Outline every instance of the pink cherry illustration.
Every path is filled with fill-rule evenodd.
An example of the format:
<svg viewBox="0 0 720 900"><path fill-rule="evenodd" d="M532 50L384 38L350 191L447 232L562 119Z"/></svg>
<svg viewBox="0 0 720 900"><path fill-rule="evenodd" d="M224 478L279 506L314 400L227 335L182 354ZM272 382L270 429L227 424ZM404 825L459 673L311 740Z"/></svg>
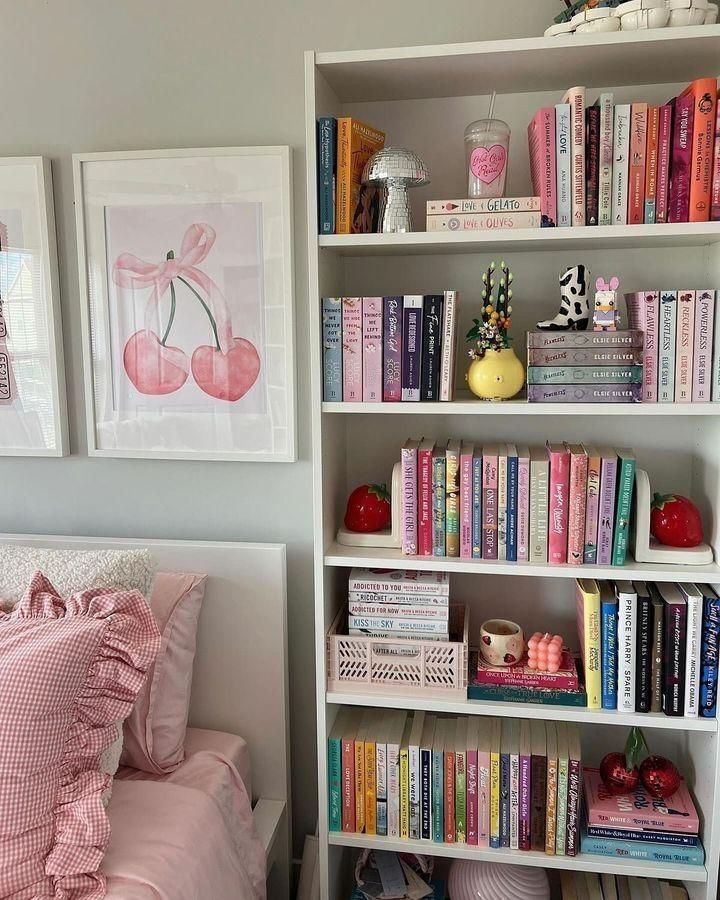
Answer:
<svg viewBox="0 0 720 900"><path fill-rule="evenodd" d="M193 375L198 385L205 393L218 399L234 402L243 397L250 389L257 379L260 369L260 358L254 345L245 339L235 337L233 341L233 345L227 354L216 348L208 345L202 345L195 350L192 356L191 366Z"/></svg>
<svg viewBox="0 0 720 900"><path fill-rule="evenodd" d="M489 646L491 642L491 639L489 635L482 635L482 640L485 645Z"/></svg>
<svg viewBox="0 0 720 900"><path fill-rule="evenodd" d="M506 653L503 658L505 663L508 664L513 664L517 661L515 656L514 655L510 653Z"/></svg>
<svg viewBox="0 0 720 900"><path fill-rule="evenodd" d="M149 395L163 395L172 393L180 389L186 382L189 372L188 356L178 347L164 346L155 332L142 330L132 335L126 343L123 354L123 362L128 377L139 392Z"/></svg>
<svg viewBox="0 0 720 900"><path fill-rule="evenodd" d="M485 184L490 184L501 175L505 167L507 157L505 148L499 144L488 147L476 147L471 154L470 167L472 174Z"/></svg>

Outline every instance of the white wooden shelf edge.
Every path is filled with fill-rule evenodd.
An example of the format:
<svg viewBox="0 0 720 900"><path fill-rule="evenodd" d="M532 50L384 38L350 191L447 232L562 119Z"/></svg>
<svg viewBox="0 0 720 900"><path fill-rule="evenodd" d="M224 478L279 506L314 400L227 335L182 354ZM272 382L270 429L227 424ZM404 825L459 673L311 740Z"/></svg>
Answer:
<svg viewBox="0 0 720 900"><path fill-rule="evenodd" d="M581 854L575 857L547 855L536 851L514 851L506 849L479 848L464 844L442 844L426 841L404 840L372 835L329 832L327 841L332 845L352 847L360 849L369 848L455 858L474 859L509 864L610 873L641 877L675 879L690 882L707 882L707 871L705 866L659 864L655 862Z"/></svg>
<svg viewBox="0 0 720 900"><path fill-rule="evenodd" d="M347 403L341 402L322 402L322 412L333 414L412 415L441 415L556 416L624 416L661 417L720 416L720 403L630 403L626 404L600 403L529 403L525 400L511 400L497 403L461 399L450 402Z"/></svg>

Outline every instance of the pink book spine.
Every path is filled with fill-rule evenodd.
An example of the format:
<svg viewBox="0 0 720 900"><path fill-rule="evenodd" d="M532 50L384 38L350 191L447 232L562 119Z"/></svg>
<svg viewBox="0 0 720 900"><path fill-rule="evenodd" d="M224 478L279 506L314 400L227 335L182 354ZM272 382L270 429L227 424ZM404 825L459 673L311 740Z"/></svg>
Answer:
<svg viewBox="0 0 720 900"><path fill-rule="evenodd" d="M560 565L567 563L568 535L569 492L569 452L563 448L554 450L548 447L550 463L549 526L549 543L548 562L552 565Z"/></svg>
<svg viewBox="0 0 720 900"><path fill-rule="evenodd" d="M350 833L355 832L355 788L354 765L354 740L343 738L341 751L342 769L342 831Z"/></svg>
<svg viewBox="0 0 720 900"><path fill-rule="evenodd" d="M469 845L478 845L478 823L478 754L477 750L468 749L466 760L466 797L467 807L466 811L467 823L467 835L466 840Z"/></svg>
<svg viewBox="0 0 720 900"><path fill-rule="evenodd" d="M529 457L520 457L518 461L518 500L517 523L517 561L529 561L529 512L530 490L530 462Z"/></svg>
<svg viewBox="0 0 720 900"><path fill-rule="evenodd" d="M382 355L383 348L382 339L382 297L364 297L362 301L362 315L363 353L362 357L363 383L362 397L364 402L381 402L383 388Z"/></svg>
<svg viewBox="0 0 720 900"><path fill-rule="evenodd" d="M710 401L712 388L712 357L714 310L714 292L710 290L698 290L696 294L694 351L693 356L693 377L692 398L693 402L705 402Z"/></svg>
<svg viewBox="0 0 720 900"><path fill-rule="evenodd" d="M472 522L473 508L472 483L473 451L462 448L460 460L460 558L472 558L473 544L473 526Z"/></svg>
<svg viewBox="0 0 720 900"><path fill-rule="evenodd" d="M595 564L597 560L597 552L600 487L600 458L593 450L593 455L588 455L588 472L586 502L585 537L585 543L584 558L585 564Z"/></svg>
<svg viewBox="0 0 720 900"><path fill-rule="evenodd" d="M645 180L647 133L647 123L648 107L647 103L633 103L631 107L630 152L628 202L628 224L642 224L644 220Z"/></svg>
<svg viewBox="0 0 720 900"><path fill-rule="evenodd" d="M483 559L498 559L498 535L497 531L498 497L498 459L497 455L483 456Z"/></svg>
<svg viewBox="0 0 720 900"><path fill-rule="evenodd" d="M491 796L490 773L490 753L478 750L477 757L478 779L478 847L489 847L490 827L490 804Z"/></svg>
<svg viewBox="0 0 720 900"><path fill-rule="evenodd" d="M670 191L668 221L672 223L688 222L689 216L694 110L694 101L691 94L676 98L673 131Z"/></svg>
<svg viewBox="0 0 720 900"><path fill-rule="evenodd" d="M531 121L528 130L529 152L533 190L541 199L541 227L554 227L557 223L556 172L556 150L555 111L554 107L540 108Z"/></svg>
<svg viewBox="0 0 720 900"><path fill-rule="evenodd" d="M343 297L342 302L342 326L343 402L362 402L362 305L361 298Z"/></svg>
<svg viewBox="0 0 720 900"><path fill-rule="evenodd" d="M678 291L676 345L675 402L692 402L692 384L694 337L695 297L695 291Z"/></svg>
<svg viewBox="0 0 720 900"><path fill-rule="evenodd" d="M418 479L419 483L418 496L418 545L417 554L423 556L432 556L432 539L433 531L432 508L432 458L433 452L432 448L422 447L418 452Z"/></svg>
<svg viewBox="0 0 720 900"><path fill-rule="evenodd" d="M657 402L658 396L658 349L659 315L659 293L654 291L632 293L625 296L628 313L628 324L631 329L637 329L642 331L644 336L643 363L643 402Z"/></svg>
<svg viewBox="0 0 720 900"><path fill-rule="evenodd" d="M584 561L586 498L588 474L588 456L584 453L572 453L570 461L570 479L569 498L567 562L572 565L582 565Z"/></svg>
<svg viewBox="0 0 720 900"><path fill-rule="evenodd" d="M401 453L402 499L402 553L408 555L417 555L417 446L403 447Z"/></svg>
<svg viewBox="0 0 720 900"><path fill-rule="evenodd" d="M656 223L666 223L668 219L668 207L672 134L672 103L660 107L659 120L657 191L656 212Z"/></svg>
<svg viewBox="0 0 720 900"><path fill-rule="evenodd" d="M518 845L520 850L527 851L531 850L531 757L526 755L520 755L520 786L519 809L519 838Z"/></svg>
<svg viewBox="0 0 720 900"><path fill-rule="evenodd" d="M717 105L714 141L712 182L711 199L711 221L720 221L720 94L718 94L719 101Z"/></svg>

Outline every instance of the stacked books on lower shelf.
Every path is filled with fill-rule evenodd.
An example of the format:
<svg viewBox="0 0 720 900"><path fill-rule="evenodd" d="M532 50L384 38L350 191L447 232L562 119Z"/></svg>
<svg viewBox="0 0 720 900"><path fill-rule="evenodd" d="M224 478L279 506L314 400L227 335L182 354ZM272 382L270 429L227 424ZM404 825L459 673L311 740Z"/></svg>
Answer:
<svg viewBox="0 0 720 900"><path fill-rule="evenodd" d="M582 787L581 745L578 727L573 724L475 717L443 718L421 712L346 708L340 710L328 740L329 830L414 840L526 851L573 857L579 852Z"/></svg>
<svg viewBox="0 0 720 900"><path fill-rule="evenodd" d="M527 377L528 402L565 403L620 403L641 402L643 395L643 331L635 330L602 332L588 331L532 331L527 333L528 362Z"/></svg>
<svg viewBox="0 0 720 900"><path fill-rule="evenodd" d="M619 900L673 900L687 900L688 896L686 889L680 885L664 880L649 879L604 873L574 872L563 870L560 874L562 900Z"/></svg>
<svg viewBox="0 0 720 900"><path fill-rule="evenodd" d="M585 707L587 703L587 696L584 686L580 661L573 656L569 650L564 649L559 671L552 673L532 669L525 665L526 659L513 666L490 666L476 650L470 652L469 675L467 696L469 700L514 702Z"/></svg>
<svg viewBox="0 0 720 900"><path fill-rule="evenodd" d="M444 447L431 440L407 440L401 451L402 485L402 552L408 555L472 558L518 562L582 565L625 565L635 473L635 458L632 450L588 447L578 444L548 444L543 449L503 444L476 445L451 439Z"/></svg>
<svg viewBox="0 0 720 900"><path fill-rule="evenodd" d="M584 665L584 676L588 708L647 713L653 712L673 716L716 718L718 669L718 646L720 639L720 601L712 587L705 585L619 581L613 582L584 579L577 582L577 624Z"/></svg>
<svg viewBox="0 0 720 900"><path fill-rule="evenodd" d="M437 641L449 641L449 578L448 573L387 571L378 572L366 569L354 569L350 572L348 587L348 635L353 636L366 635L383 638L420 638Z"/></svg>
<svg viewBox="0 0 720 900"><path fill-rule="evenodd" d="M581 841L581 848L583 853L672 864L699 865L704 864L704 852L699 836L699 817L684 780L673 795L665 800L654 799L640 784L631 794L612 795L604 785L597 769L587 768L583 772L585 793L585 821Z"/></svg>

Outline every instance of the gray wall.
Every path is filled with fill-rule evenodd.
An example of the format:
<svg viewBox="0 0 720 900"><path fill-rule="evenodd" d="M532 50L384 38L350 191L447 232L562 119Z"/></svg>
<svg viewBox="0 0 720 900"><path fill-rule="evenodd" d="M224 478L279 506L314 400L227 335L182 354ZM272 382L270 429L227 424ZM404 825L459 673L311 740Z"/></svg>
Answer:
<svg viewBox="0 0 720 900"><path fill-rule="evenodd" d="M560 0L385 0L322 2L318 0L139 0L5 0L0 31L1 108L0 145L2 155L43 155L53 159L72 456L62 460L0 460L0 531L189 539L276 541L288 544L290 660L295 846L299 851L303 834L315 828L315 764L312 624L312 566L309 383L305 232L303 50L348 49L539 35L562 7ZM80 327L71 156L72 152L289 143L294 153L296 226L295 233L299 435L299 463L287 465L100 460L86 458Z"/></svg>

